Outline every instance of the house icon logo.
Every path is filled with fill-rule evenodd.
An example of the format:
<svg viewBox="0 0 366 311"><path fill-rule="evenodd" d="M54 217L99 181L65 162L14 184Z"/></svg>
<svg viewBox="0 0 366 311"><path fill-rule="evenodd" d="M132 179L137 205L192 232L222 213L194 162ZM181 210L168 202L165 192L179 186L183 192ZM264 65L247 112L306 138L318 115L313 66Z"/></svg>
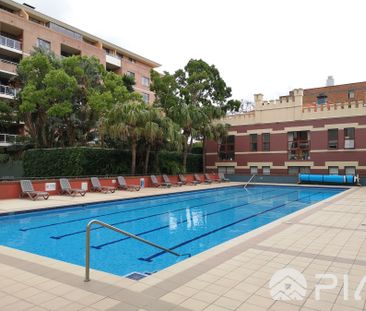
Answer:
<svg viewBox="0 0 366 311"><path fill-rule="evenodd" d="M306 294L307 287L307 283L304 275L295 269L291 268L286 268L276 272L272 277L269 283L269 287L271 296L274 300L303 300Z"/></svg>

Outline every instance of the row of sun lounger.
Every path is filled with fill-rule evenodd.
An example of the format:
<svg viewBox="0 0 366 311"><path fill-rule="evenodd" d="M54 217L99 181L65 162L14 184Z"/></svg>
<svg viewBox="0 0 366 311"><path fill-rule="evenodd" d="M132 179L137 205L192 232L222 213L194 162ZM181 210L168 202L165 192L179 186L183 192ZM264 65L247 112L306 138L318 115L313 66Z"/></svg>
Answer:
<svg viewBox="0 0 366 311"><path fill-rule="evenodd" d="M93 176L90 180L92 185L91 190L96 192L109 193L107 192L114 193L116 189L134 191L138 191L142 188L137 185L128 185L124 177L119 175L117 178L117 187L107 186L102 186L98 178ZM196 185L202 183L202 180L198 174L194 174L194 180L188 181L184 175L180 174L179 173L177 182L172 182L166 174L162 175L163 182L159 182L155 175L151 175L151 182L153 187L163 187L168 188L173 186L178 187L185 185ZM49 197L49 193L42 191L35 191L30 180L20 180L21 190L21 197L28 196L31 200L36 200L40 197L43 197L46 201ZM58 181L60 182L61 194L65 194L73 196L80 194L81 196L85 196L86 190L71 187L69 180L65 178L62 178ZM230 181L221 173L219 173L219 177L214 179L211 178L208 174L204 174L204 178L203 183L210 184L214 182L223 182Z"/></svg>

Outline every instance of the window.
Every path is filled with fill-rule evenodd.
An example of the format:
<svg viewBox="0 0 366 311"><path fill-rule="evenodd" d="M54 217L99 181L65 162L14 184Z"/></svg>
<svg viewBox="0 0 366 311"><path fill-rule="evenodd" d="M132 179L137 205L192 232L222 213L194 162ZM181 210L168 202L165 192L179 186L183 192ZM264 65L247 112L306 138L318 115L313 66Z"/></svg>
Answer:
<svg viewBox="0 0 366 311"><path fill-rule="evenodd" d="M327 96L325 95L320 95L318 96L317 97L317 103L318 105L322 105L326 104L327 100Z"/></svg>
<svg viewBox="0 0 366 311"><path fill-rule="evenodd" d="M308 131L298 131L294 132L288 132L288 159L291 160L308 160L310 157L310 136Z"/></svg>
<svg viewBox="0 0 366 311"><path fill-rule="evenodd" d="M219 167L218 168L218 173L229 174L235 174L235 167L233 166L221 166Z"/></svg>
<svg viewBox="0 0 366 311"><path fill-rule="evenodd" d="M355 128L345 128L344 131L344 148L347 149L354 149L355 147Z"/></svg>
<svg viewBox="0 0 366 311"><path fill-rule="evenodd" d="M143 99L145 103L149 103L150 98L149 94L146 93L142 93Z"/></svg>
<svg viewBox="0 0 366 311"><path fill-rule="evenodd" d="M143 76L141 80L142 81L142 85L145 86L149 86L150 84L150 79L144 76Z"/></svg>
<svg viewBox="0 0 366 311"><path fill-rule="evenodd" d="M268 166L264 166L262 167L263 175L270 175L270 167Z"/></svg>
<svg viewBox="0 0 366 311"><path fill-rule="evenodd" d="M40 38L38 38L37 41L37 46L44 49L49 50L51 49L51 43L48 41L44 40Z"/></svg>
<svg viewBox="0 0 366 311"><path fill-rule="evenodd" d="M263 133L262 136L262 150L265 151L270 151L270 133Z"/></svg>
<svg viewBox="0 0 366 311"><path fill-rule="evenodd" d="M288 168L288 174L291 175L298 175L299 173L304 174L310 174L310 167L306 166L293 166Z"/></svg>
<svg viewBox="0 0 366 311"><path fill-rule="evenodd" d="M354 90L349 90L348 93L348 99L354 99L355 98L355 94Z"/></svg>
<svg viewBox="0 0 366 311"><path fill-rule="evenodd" d="M345 175L351 175L355 176L356 174L356 167L352 166L346 166L345 169Z"/></svg>
<svg viewBox="0 0 366 311"><path fill-rule="evenodd" d="M339 171L338 166L330 166L328 167L329 175L338 175Z"/></svg>
<svg viewBox="0 0 366 311"><path fill-rule="evenodd" d="M116 56L117 58L122 59L123 59L123 54L122 54L118 52L117 51Z"/></svg>
<svg viewBox="0 0 366 311"><path fill-rule="evenodd" d="M329 129L328 132L328 149L338 149L338 129Z"/></svg>
<svg viewBox="0 0 366 311"><path fill-rule="evenodd" d="M130 71L127 71L127 75L135 79L135 73Z"/></svg>
<svg viewBox="0 0 366 311"><path fill-rule="evenodd" d="M220 160L224 160L231 161L235 159L235 137L234 135L230 135L223 138L221 143L219 146L219 158Z"/></svg>
<svg viewBox="0 0 366 311"><path fill-rule="evenodd" d="M66 35L72 38L82 41L82 35L78 33L63 27L59 25L52 22L48 22L46 26L51 29Z"/></svg>
<svg viewBox="0 0 366 311"><path fill-rule="evenodd" d="M250 173L251 175L258 174L258 167L256 166L250 166Z"/></svg>
<svg viewBox="0 0 366 311"><path fill-rule="evenodd" d="M257 134L250 134L250 151L257 151Z"/></svg>
<svg viewBox="0 0 366 311"><path fill-rule="evenodd" d="M42 24L44 23L39 20L31 16L29 16L29 21L30 21L34 22L32 23Z"/></svg>

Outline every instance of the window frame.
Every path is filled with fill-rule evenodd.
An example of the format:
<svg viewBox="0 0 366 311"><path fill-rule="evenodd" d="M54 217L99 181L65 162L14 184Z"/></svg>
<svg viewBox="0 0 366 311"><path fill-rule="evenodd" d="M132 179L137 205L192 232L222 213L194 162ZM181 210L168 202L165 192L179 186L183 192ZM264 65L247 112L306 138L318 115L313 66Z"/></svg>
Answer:
<svg viewBox="0 0 366 311"><path fill-rule="evenodd" d="M356 132L354 127L349 127L351 128L344 128L344 149L355 149L355 140ZM349 131L351 131L352 135L346 134ZM349 137L351 138L346 138Z"/></svg>
<svg viewBox="0 0 366 311"><path fill-rule="evenodd" d="M339 167L337 166L328 166L328 174L331 175L339 175ZM337 173L336 174L331 172L332 169L336 169L337 171Z"/></svg>
<svg viewBox="0 0 366 311"><path fill-rule="evenodd" d="M270 176L271 174L271 167L269 166L262 166L262 175L266 176ZM267 170L268 169L268 173L264 170Z"/></svg>
<svg viewBox="0 0 366 311"><path fill-rule="evenodd" d="M339 147L339 136L338 129L328 129L327 133L328 135L328 149L331 150L337 150ZM331 132L336 133L336 138L332 139L330 139L331 137L330 133L333 133ZM332 143L334 144L335 141L335 147L332 147Z"/></svg>
<svg viewBox="0 0 366 311"><path fill-rule="evenodd" d="M258 134L250 134L249 137L249 148L251 152L257 152L258 150ZM253 139L254 138L256 139Z"/></svg>
<svg viewBox="0 0 366 311"><path fill-rule="evenodd" d="M250 175L255 175L253 174L257 175L258 173L258 166L250 166ZM251 171L254 169L255 169L255 172Z"/></svg>
<svg viewBox="0 0 366 311"><path fill-rule="evenodd" d="M150 104L150 94L143 92L142 94L144 102L148 104L149 102Z"/></svg>
<svg viewBox="0 0 366 311"><path fill-rule="evenodd" d="M348 90L348 99L350 100L355 99L355 90L351 89L353 90ZM352 94L354 96L349 96Z"/></svg>
<svg viewBox="0 0 366 311"><path fill-rule="evenodd" d="M221 161L231 161L235 160L235 135L227 135L222 139L220 144L218 146L218 156Z"/></svg>
<svg viewBox="0 0 366 311"><path fill-rule="evenodd" d="M265 151L270 151L270 135L271 137L270 133L262 133L262 150ZM267 140L266 138L267 136Z"/></svg>
<svg viewBox="0 0 366 311"><path fill-rule="evenodd" d="M356 176L357 174L357 170L356 166L345 166L344 169L344 174L347 175L351 175ZM352 169L354 170L354 174L347 174L347 169Z"/></svg>
<svg viewBox="0 0 366 311"><path fill-rule="evenodd" d="M51 51L51 42L47 40L37 37L37 47L48 50L49 51ZM45 44L47 45L48 43L48 46L45 46Z"/></svg>
<svg viewBox="0 0 366 311"><path fill-rule="evenodd" d="M142 76L141 79L141 85L147 87L151 86L150 85L150 78L146 77L147 76Z"/></svg>

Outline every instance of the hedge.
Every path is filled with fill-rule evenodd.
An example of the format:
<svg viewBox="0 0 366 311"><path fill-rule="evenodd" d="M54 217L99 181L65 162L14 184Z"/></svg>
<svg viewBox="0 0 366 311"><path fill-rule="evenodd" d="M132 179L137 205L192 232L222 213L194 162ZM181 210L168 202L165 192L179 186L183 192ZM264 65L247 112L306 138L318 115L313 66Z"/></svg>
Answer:
<svg viewBox="0 0 366 311"><path fill-rule="evenodd" d="M129 151L125 151L113 149L108 149L85 147L77 147L73 148L32 149L25 151L23 161L24 175L28 177L41 177L74 176L107 175L124 174L129 174L131 165L131 156ZM182 157L181 153L173 152L160 152L158 158L158 168L154 166L155 162L153 153L150 162L150 172L157 173L177 174L183 171L182 164ZM194 154L189 154L187 161L187 172L202 172L202 155ZM141 161L138 161L137 173L141 175L142 169Z"/></svg>

